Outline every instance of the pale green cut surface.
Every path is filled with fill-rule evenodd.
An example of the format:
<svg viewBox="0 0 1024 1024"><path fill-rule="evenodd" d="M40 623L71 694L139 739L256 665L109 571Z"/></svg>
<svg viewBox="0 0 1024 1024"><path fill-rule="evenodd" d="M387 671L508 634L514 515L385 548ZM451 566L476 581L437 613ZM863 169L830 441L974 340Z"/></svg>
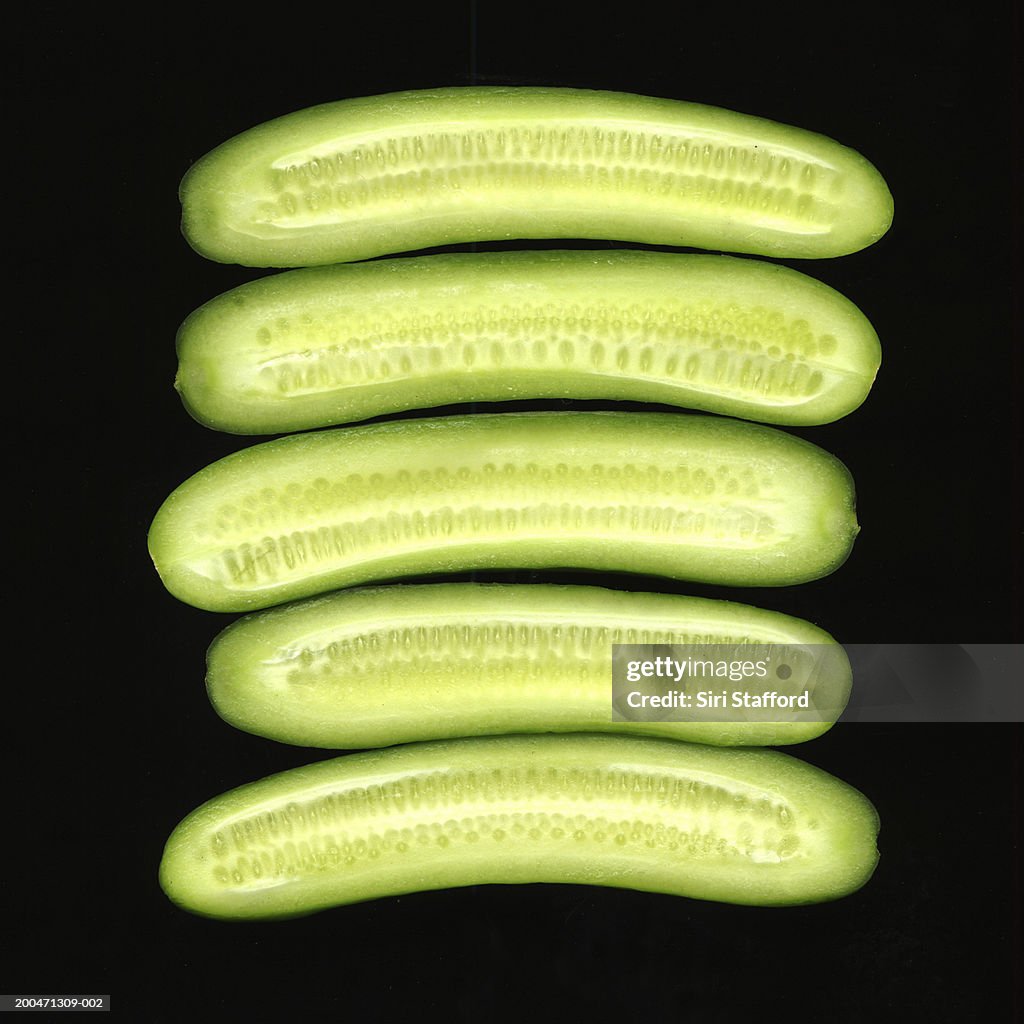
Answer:
<svg viewBox="0 0 1024 1024"><path fill-rule="evenodd" d="M296 270L251 282L213 299L189 316L177 334L179 366L175 384L189 412L206 426L240 434L281 433L359 421L395 412L473 402L550 398L626 400L669 404L771 423L801 425L826 423L844 416L863 403L879 368L881 348L871 324L853 303L824 284L788 268L758 260L717 256L625 251L565 252L450 254Z"/></svg>
<svg viewBox="0 0 1024 1024"><path fill-rule="evenodd" d="M710 748L673 741L573 734L565 736L481 738L405 746L330 760L273 776L217 797L188 816L169 837L160 868L160 883L170 899L185 909L207 916L240 919L299 916L343 904L417 891L487 883L577 883L617 887L740 904L787 905L833 900L854 892L868 880L877 862L878 815L865 796L824 772L773 750Z"/></svg>
<svg viewBox="0 0 1024 1024"><path fill-rule="evenodd" d="M216 710L228 723L259 736L303 746L348 749L474 735L538 732L623 732L723 745L771 745L803 742L827 732L847 703L851 685L850 661L828 633L803 620L737 603L689 597L576 586L446 583L354 589L249 615L227 627L211 645L207 658L207 691ZM785 683L773 677L772 687L797 694L810 690L818 707L834 715L816 720L796 720L791 712L781 712L777 721L742 721L735 711L726 720L656 721L613 721L611 673L614 644L679 644L694 658L756 660L772 649L771 663L797 666Z"/></svg>
<svg viewBox="0 0 1024 1024"><path fill-rule="evenodd" d="M149 533L149 552L167 588L181 600L209 610L250 610L357 584L423 574L511 568L575 568L648 574L740 586L781 586L818 578L831 572L847 558L857 532L852 478L842 463L816 446L771 428L721 418L678 414L565 412L458 416L404 421L289 436L243 450L200 471L174 491L157 512Z"/></svg>
<svg viewBox="0 0 1024 1024"><path fill-rule="evenodd" d="M182 229L191 246L212 260L256 266L304 266L343 262L449 244L520 238L590 238L673 245L786 257L830 258L863 249L887 232L894 206L883 177L862 155L828 137L754 116L688 102L593 90L519 87L469 87L416 91L337 101L285 115L232 138L195 163L181 182Z"/></svg>

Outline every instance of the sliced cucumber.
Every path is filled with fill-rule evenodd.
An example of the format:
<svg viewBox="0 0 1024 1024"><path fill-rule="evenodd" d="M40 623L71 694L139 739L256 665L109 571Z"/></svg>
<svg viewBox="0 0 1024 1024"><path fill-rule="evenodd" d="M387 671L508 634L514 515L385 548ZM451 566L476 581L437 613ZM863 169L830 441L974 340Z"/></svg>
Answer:
<svg viewBox="0 0 1024 1024"><path fill-rule="evenodd" d="M484 883L560 882L611 886L741 904L780 905L820 902L845 896L865 884L876 864L877 813L865 796L824 772L775 751L703 747L673 741L574 734L565 736L480 738L413 745L338 758L279 774L217 797L188 816L169 837L160 868L160 881L169 898L187 910L212 917L249 919L296 916L343 904L410 892Z"/></svg>
<svg viewBox="0 0 1024 1024"><path fill-rule="evenodd" d="M881 361L878 340L869 322L849 300L820 282L781 266L727 257L620 251L457 254L292 271L246 284L207 303L187 319L178 334L179 371L175 382L190 413L205 425L236 433L279 433L369 419L385 413L468 402L543 398L618 399L671 404L773 423L814 424L836 420L862 404Z"/></svg>
<svg viewBox="0 0 1024 1024"><path fill-rule="evenodd" d="M238 135L199 160L182 180L183 232L195 249L214 260L257 266L301 266L342 262L448 244L515 238L594 238L697 247L787 257L832 257L859 250L883 236L892 219L893 200L879 172L859 154L822 135L732 111L680 101L579 89L474 87L417 91L338 101L283 116Z"/></svg>
<svg viewBox="0 0 1024 1024"><path fill-rule="evenodd" d="M148 536L151 556L168 589L183 601L211 610L244 611L373 580L470 569L569 567L642 573L736 585L782 586L824 576L845 561L857 532L852 479L842 463L817 447L774 429L725 419L680 414L575 412L478 415L395 422L285 437L240 451L202 470L174 491L157 513Z"/></svg>
<svg viewBox="0 0 1024 1024"><path fill-rule="evenodd" d="M612 731L654 735L722 745L765 745L803 742L826 732L834 721L795 720L782 711L779 721L708 720L643 722L612 720L611 652L614 644L683 644L698 659L748 658L765 648L811 650L805 668L823 664L813 656L818 644L836 652L823 671L796 674L786 682L795 693L811 688L818 706L843 711L852 685L849 661L828 633L800 619L736 603L663 594L618 592L595 587L466 583L356 589L247 616L223 630L208 651L207 689L214 707L227 722L248 732L296 745L345 749L497 733Z"/></svg>

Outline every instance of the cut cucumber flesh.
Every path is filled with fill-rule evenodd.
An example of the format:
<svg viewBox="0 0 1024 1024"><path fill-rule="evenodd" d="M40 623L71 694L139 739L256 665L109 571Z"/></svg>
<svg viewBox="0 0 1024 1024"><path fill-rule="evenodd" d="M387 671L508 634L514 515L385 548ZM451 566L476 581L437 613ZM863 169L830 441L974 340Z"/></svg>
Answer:
<svg viewBox="0 0 1024 1024"><path fill-rule="evenodd" d="M876 864L877 813L864 795L822 771L775 751L705 747L671 741L576 734L564 736L479 738L411 745L332 759L249 784L208 802L185 819L168 839L159 878L169 898L187 910L211 917L246 919L298 916L349 903L411 892L485 883L583 883L657 892L737 904L782 905L827 901L847 895L865 884Z"/></svg>
<svg viewBox="0 0 1024 1024"><path fill-rule="evenodd" d="M797 583L827 575L846 559L857 531L852 478L841 462L815 446L771 428L725 419L684 414L567 412L460 416L396 422L289 436L237 452L197 473L171 494L156 515L149 534L150 554L167 588L183 601L211 610L235 611L253 609L373 580L478 569L572 567L642 573L732 585L771 586Z"/></svg>
<svg viewBox="0 0 1024 1024"><path fill-rule="evenodd" d="M722 745L770 745L802 742L823 734L834 722L794 720L783 710L778 721L674 721L613 721L611 676L613 644L682 644L693 658L749 660L767 648L812 652L785 685L795 693L811 688L818 706L843 710L851 688L850 662L829 634L801 619L736 603L663 594L618 592L595 587L465 583L355 589L246 616L223 631L208 650L207 690L220 717L244 731L287 743L344 749L486 734L542 732L628 732ZM829 645L828 676L812 673L817 645Z"/></svg>
<svg viewBox="0 0 1024 1024"><path fill-rule="evenodd" d="M862 404L877 373L880 357L878 337L857 306L826 285L783 266L728 257L621 251L454 254L292 271L243 285L203 305L186 320L178 334L179 369L175 384L192 416L207 426L236 433L281 433L368 419L387 413L469 402L543 398L612 399L671 404L771 423L818 424L838 419Z"/></svg>
<svg viewBox="0 0 1024 1024"><path fill-rule="evenodd" d="M749 115L682 101L578 89L471 87L408 92L339 101L292 113L243 132L200 159L181 181L182 229L193 248L213 260L255 266L307 266L349 261L441 245L516 238L612 239L789 257L834 257L859 250L883 236L892 221L893 200L879 172L863 156L825 136Z"/></svg>

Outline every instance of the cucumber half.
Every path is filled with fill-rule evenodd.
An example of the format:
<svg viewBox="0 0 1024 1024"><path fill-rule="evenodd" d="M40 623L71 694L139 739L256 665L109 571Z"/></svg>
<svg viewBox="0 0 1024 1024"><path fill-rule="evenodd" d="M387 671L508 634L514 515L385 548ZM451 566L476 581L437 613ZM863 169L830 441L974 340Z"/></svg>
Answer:
<svg viewBox="0 0 1024 1024"><path fill-rule="evenodd" d="M546 398L628 400L676 405L759 421L799 425L826 423L846 415L863 402L879 369L880 349L874 329L854 304L824 284L783 266L727 257L620 251L451 254L292 271L248 283L208 302L186 319L177 336L179 367L175 383L190 414L209 427L242 434L281 433L369 419L383 414L459 403Z"/></svg>
<svg viewBox="0 0 1024 1024"><path fill-rule="evenodd" d="M835 900L863 886L877 863L878 816L865 796L822 771L775 751L704 747L665 740L578 735L484 738L411 745L334 759L279 774L217 797L188 816L168 838L159 879L169 898L187 910L213 917L244 919L297 916L348 903L411 892L483 883L567 882L635 889L738 904L783 905Z"/></svg>
<svg viewBox="0 0 1024 1024"><path fill-rule="evenodd" d="M851 669L845 654L828 633L803 620L737 603L664 594L619 592L596 587L448 583L354 589L246 616L226 628L211 645L207 658L207 691L216 711L230 724L257 735L302 746L347 749L454 737L505 733L609 731L653 735L721 745L766 745L804 742L826 732L835 720L797 720L783 712L777 721L742 721L737 714L691 716L691 721L614 721L612 714L612 653L614 644L680 644L697 659L749 659L769 648L805 654L787 687L796 693L810 688L817 707L840 714L851 691Z"/></svg>
<svg viewBox="0 0 1024 1024"><path fill-rule="evenodd" d="M518 238L590 238L685 246L786 257L834 257L859 250L883 236L892 219L892 198L879 172L858 153L822 135L745 114L682 101L582 89L469 87L415 91L338 101L289 114L241 133L199 160L184 177L180 189L183 234L197 251L216 261L257 266L304 266L349 261L441 245Z"/></svg>
<svg viewBox="0 0 1024 1024"><path fill-rule="evenodd" d="M237 452L197 473L173 492L157 512L149 533L149 552L167 588L183 601L211 610L249 610L352 585L419 574L517 568L577 568L650 574L738 586L779 586L826 576L847 558L857 532L852 478L841 462L814 445L773 429L726 419L679 414L574 412L477 415L403 421L289 436Z"/></svg>

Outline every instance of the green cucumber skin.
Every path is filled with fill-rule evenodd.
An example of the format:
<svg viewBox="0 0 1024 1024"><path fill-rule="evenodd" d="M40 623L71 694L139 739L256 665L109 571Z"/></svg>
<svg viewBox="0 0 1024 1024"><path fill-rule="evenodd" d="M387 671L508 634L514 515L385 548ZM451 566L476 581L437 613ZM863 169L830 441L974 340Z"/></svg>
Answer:
<svg viewBox="0 0 1024 1024"><path fill-rule="evenodd" d="M499 733L612 731L722 745L789 745L813 739L832 727L832 721L726 722L637 722L612 720L610 679L612 643L730 644L739 647L751 644L836 645L836 676L828 681L832 707L845 707L852 683L849 663L830 635L807 621L737 603L664 594L619 592L596 587L445 583L354 589L246 616L224 629L208 650L206 685L213 708L231 725L259 736L300 746L350 749Z"/></svg>
<svg viewBox="0 0 1024 1024"><path fill-rule="evenodd" d="M582 89L471 87L414 91L343 100L288 114L237 135L196 162L181 182L182 230L192 247L211 260L255 266L309 266L351 261L442 245L519 238L587 238L694 247L783 257L826 258L858 251L883 236L892 221L893 199L881 175L863 156L826 136L741 113L684 101Z"/></svg>
<svg viewBox="0 0 1024 1024"><path fill-rule="evenodd" d="M573 734L564 736L479 738L411 745L336 758L269 777L212 799L183 820L168 838L160 868L160 883L171 901L195 914L226 919L285 918L392 895L477 884L572 883L608 886L745 905L779 906L830 901L853 893L869 879L877 862L878 815L864 795L824 772L779 752L746 748L723 749L663 740Z"/></svg>
<svg viewBox="0 0 1024 1024"><path fill-rule="evenodd" d="M797 425L831 423L864 402L879 368L881 347L870 323L853 303L826 285L789 268L750 259L647 252L568 252L445 254L293 271L248 283L206 303L187 318L177 335L179 366L175 384L190 414L206 426L238 434L283 433L363 420L395 412L460 403L545 398L629 400L670 404L764 422Z"/></svg>
<svg viewBox="0 0 1024 1024"><path fill-rule="evenodd" d="M639 573L739 586L781 586L818 578L835 570L848 556L857 532L852 478L840 461L813 445L772 428L715 417L682 414L565 412L476 415L402 421L294 435L256 445L209 465L177 488L158 510L149 532L149 552L166 587L179 599L207 610L246 611L353 585L420 574L502 568L578 568Z"/></svg>

